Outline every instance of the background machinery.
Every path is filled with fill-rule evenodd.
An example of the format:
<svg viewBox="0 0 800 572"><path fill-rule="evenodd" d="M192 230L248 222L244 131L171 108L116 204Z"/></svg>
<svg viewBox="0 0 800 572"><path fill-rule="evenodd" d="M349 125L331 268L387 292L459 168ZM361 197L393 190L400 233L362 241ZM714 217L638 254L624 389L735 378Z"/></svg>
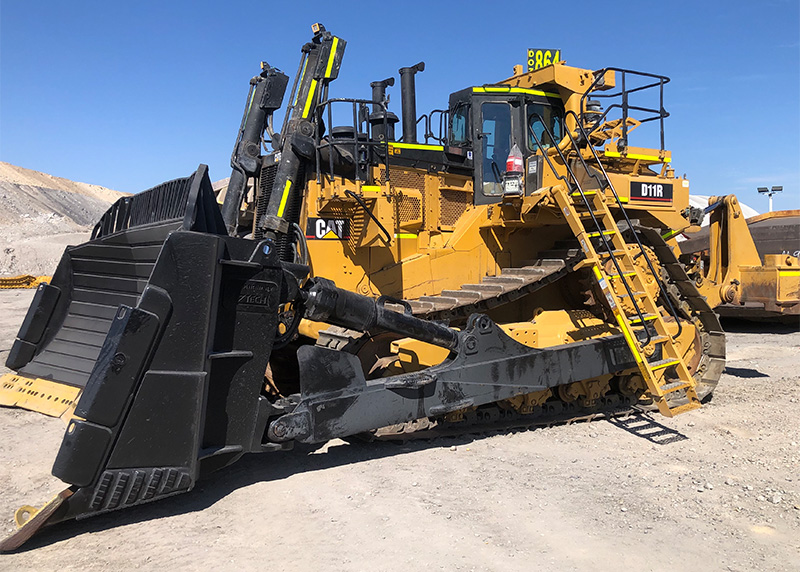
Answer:
<svg viewBox="0 0 800 572"><path fill-rule="evenodd" d="M473 431L486 426L530 426L649 404L668 417L699 407L717 383L724 366L724 338L719 321L662 235L689 226L687 180L675 176L664 142L663 76L612 68L592 72L560 64L452 93L447 108L416 118L414 84L423 63L401 69L402 120L388 110L385 91L395 80L373 81L371 99L330 98L329 85L338 75L346 43L317 24L303 54L280 131L274 130L272 116L281 106L289 78L267 63L252 81L232 158L233 173L220 208L203 164L194 174L117 201L99 221L89 242L67 249L50 283L40 285L6 363L15 372L3 378L3 401L70 418L52 473L70 486L42 508L23 507L16 514L19 531L0 545L1 550L14 550L43 525L124 508L190 490L199 478L251 452L271 452L339 437L379 437ZM656 127L659 148L630 146L629 135L645 122ZM642 93L654 94L656 106L634 103ZM422 123L426 142L417 141L417 124Z"/></svg>
<svg viewBox="0 0 800 572"><path fill-rule="evenodd" d="M694 234L688 235L688 240L678 243L687 271L716 313L723 317L780 321L800 326L800 214L800 210L774 211L746 219L734 194L720 197L710 197L706 210L710 217L709 226Z"/></svg>

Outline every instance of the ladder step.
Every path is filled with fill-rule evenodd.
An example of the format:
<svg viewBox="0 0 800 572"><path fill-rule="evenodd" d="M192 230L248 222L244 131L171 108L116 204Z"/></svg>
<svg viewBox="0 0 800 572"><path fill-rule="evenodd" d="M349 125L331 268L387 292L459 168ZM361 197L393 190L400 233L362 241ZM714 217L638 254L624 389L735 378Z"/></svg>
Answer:
<svg viewBox="0 0 800 572"><path fill-rule="evenodd" d="M670 366L679 364L681 360L673 358L668 358L652 362L648 362L648 367L653 371L665 368Z"/></svg>
<svg viewBox="0 0 800 572"><path fill-rule="evenodd" d="M607 236L616 234L616 231L612 230L605 230L601 232L595 232L587 233L588 238L596 238L601 236L601 234Z"/></svg>
<svg viewBox="0 0 800 572"><path fill-rule="evenodd" d="M659 388L663 394L665 394L681 390L681 389L690 388L692 384L682 381L676 381L667 384Z"/></svg>
<svg viewBox="0 0 800 572"><path fill-rule="evenodd" d="M642 298L646 296L646 292L638 291L634 291L630 294L635 298ZM625 298L631 296L626 292L623 294L621 294L617 297L621 298Z"/></svg>
<svg viewBox="0 0 800 572"><path fill-rule="evenodd" d="M690 400L688 403L681 405L670 410L673 416L689 411L701 408L701 402L697 401Z"/></svg>
<svg viewBox="0 0 800 572"><path fill-rule="evenodd" d="M616 279L620 277L620 276L625 277L631 277L636 276L636 271L629 271L627 272L623 272L621 275L616 273L609 273L607 274L608 278L612 279Z"/></svg>
<svg viewBox="0 0 800 572"><path fill-rule="evenodd" d="M589 190L587 191L578 191L570 193L570 197L574 197L591 196L596 195L598 191L596 190Z"/></svg>
<svg viewBox="0 0 800 572"><path fill-rule="evenodd" d="M644 321L648 321L656 319L658 316L655 314L644 314L643 317ZM631 318L629 321L631 325L640 324L641 320L637 317L635 318Z"/></svg>
<svg viewBox="0 0 800 572"><path fill-rule="evenodd" d="M598 256L606 258L617 257L623 256L627 254L627 250L614 250L610 252L598 252Z"/></svg>

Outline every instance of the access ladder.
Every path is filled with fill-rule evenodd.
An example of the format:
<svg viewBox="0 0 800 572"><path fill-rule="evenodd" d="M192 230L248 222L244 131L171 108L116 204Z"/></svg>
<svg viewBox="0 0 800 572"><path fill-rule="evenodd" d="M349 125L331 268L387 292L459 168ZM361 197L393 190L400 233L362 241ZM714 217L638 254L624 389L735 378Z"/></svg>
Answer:
<svg viewBox="0 0 800 572"><path fill-rule="evenodd" d="M642 376L661 414L671 417L701 406L696 390L696 383L671 335L655 301L646 284L646 272L637 266L631 251L635 249L626 243L607 205L604 190L584 190L577 184L573 184L571 192L558 186L554 191L554 198L586 256L585 265L591 267L594 276L605 296L638 366ZM673 406L677 392L684 392L687 400ZM656 349L648 357L644 350L650 344ZM584 221L591 223L595 230L587 230ZM641 256L648 256L642 249Z"/></svg>

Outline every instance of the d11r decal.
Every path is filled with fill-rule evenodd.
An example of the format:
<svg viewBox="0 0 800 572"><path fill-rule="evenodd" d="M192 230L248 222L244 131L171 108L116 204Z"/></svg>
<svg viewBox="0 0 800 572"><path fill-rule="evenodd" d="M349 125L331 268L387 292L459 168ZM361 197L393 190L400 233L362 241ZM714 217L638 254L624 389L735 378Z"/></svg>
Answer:
<svg viewBox="0 0 800 572"><path fill-rule="evenodd" d="M671 202L673 198L673 187L671 183L654 183L636 182L632 181L630 184L630 199L636 201L644 201Z"/></svg>

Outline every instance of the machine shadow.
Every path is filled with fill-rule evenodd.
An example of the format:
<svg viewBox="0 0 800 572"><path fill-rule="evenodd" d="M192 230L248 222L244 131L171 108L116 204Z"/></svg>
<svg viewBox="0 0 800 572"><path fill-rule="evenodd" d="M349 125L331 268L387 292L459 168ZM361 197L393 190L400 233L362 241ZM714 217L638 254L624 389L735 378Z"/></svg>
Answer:
<svg viewBox="0 0 800 572"><path fill-rule="evenodd" d="M681 441L688 439L687 436L674 429L667 427L656 421L648 413L639 413L628 416L611 418L606 420L611 424L637 437L642 438L656 445L666 445Z"/></svg>
<svg viewBox="0 0 800 572"><path fill-rule="evenodd" d="M740 368L736 367L726 366L723 373L729 375L736 377L748 379L753 378L762 378L769 377L769 375L754 369L750 368Z"/></svg>
<svg viewBox="0 0 800 572"><path fill-rule="evenodd" d="M159 501L101 515L80 521L67 521L42 530L15 552L24 552L40 547L59 543L85 534L162 518L201 511L210 507L237 489L262 482L278 481L293 475L421 451L428 449L464 445L492 434L488 433L484 435L468 435L441 437L427 441L350 443L333 444L324 452L310 452L306 449L271 454L267 453L246 455L232 466L222 469L199 482L191 492L164 499Z"/></svg>
<svg viewBox="0 0 800 572"><path fill-rule="evenodd" d="M773 320L753 321L725 317L720 320L725 332L757 334L762 333L781 334L783 335L795 333L800 331L800 318L794 317L788 317L782 321Z"/></svg>

